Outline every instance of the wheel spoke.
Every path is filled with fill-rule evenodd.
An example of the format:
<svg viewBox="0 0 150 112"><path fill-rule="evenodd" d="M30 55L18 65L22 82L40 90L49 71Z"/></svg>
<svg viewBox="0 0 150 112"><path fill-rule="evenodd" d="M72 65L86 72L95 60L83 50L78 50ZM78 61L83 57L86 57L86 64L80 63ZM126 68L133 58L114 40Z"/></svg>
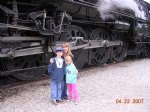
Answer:
<svg viewBox="0 0 150 112"><path fill-rule="evenodd" d="M113 60L117 62L122 61L124 58L125 53L127 48L126 43L126 42L123 38L125 37L121 36L123 35L117 34L113 36L113 40L116 40L114 41L118 40L123 42L123 45L121 46L114 46L112 50L112 58L111 56L112 60Z"/></svg>
<svg viewBox="0 0 150 112"><path fill-rule="evenodd" d="M98 49L93 49L91 52L93 58L92 59L93 64L96 65L103 64L107 62L109 58L110 53L110 49L108 48L96 48ZM109 40L110 38L109 34L105 31L102 29L98 29L100 28L96 29L95 29L92 34L91 37L92 40Z"/></svg>

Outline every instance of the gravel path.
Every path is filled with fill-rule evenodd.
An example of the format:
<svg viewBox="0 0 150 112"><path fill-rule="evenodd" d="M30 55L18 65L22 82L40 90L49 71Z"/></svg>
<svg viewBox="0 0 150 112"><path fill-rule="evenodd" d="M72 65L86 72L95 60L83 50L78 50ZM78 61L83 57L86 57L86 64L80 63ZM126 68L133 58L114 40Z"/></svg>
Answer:
<svg viewBox="0 0 150 112"><path fill-rule="evenodd" d="M49 82L48 80L37 85L29 86L24 87L19 89L12 95L7 94L7 97L4 102L1 103L1 108L0 112L150 112L150 59L142 59L138 60L128 61L125 62L109 66L101 67L97 69L94 69L79 73L80 77L77 81L77 85L79 93L79 104L75 106L73 102L65 102L60 104L56 106L51 104L49 100ZM139 103L133 103L133 99L141 99ZM123 103L116 103L116 99L121 99Z"/></svg>

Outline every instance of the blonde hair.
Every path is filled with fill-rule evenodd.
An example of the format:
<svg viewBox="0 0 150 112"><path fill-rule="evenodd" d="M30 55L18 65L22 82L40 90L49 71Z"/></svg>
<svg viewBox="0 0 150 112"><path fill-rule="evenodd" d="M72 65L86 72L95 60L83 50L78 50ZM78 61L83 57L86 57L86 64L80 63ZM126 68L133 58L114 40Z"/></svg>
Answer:
<svg viewBox="0 0 150 112"><path fill-rule="evenodd" d="M69 55L65 57L65 61L69 61L69 62L73 63L73 61L71 57L71 55L70 57Z"/></svg>
<svg viewBox="0 0 150 112"><path fill-rule="evenodd" d="M73 53L72 55L71 49L69 43L65 42L62 44L62 47L68 47L68 52L66 53L64 53L64 57L69 56L72 58L73 58Z"/></svg>

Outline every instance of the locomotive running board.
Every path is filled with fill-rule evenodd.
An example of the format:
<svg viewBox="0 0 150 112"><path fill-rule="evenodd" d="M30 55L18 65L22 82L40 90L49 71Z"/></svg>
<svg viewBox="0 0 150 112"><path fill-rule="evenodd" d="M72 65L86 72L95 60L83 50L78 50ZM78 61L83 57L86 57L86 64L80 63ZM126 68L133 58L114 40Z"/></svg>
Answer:
<svg viewBox="0 0 150 112"><path fill-rule="evenodd" d="M89 46L84 48L85 49L90 49L95 48L106 47L117 46L121 45L122 47L123 43L122 41L115 41L101 40L93 40L89 42Z"/></svg>
<svg viewBox="0 0 150 112"><path fill-rule="evenodd" d="M7 71L0 72L0 76L7 76L13 74L24 72L30 72L32 69L32 71L35 70L39 70L39 69L43 71L43 70L47 70L47 66L39 66L41 67L36 67L23 69L19 69L15 70Z"/></svg>
<svg viewBox="0 0 150 112"><path fill-rule="evenodd" d="M122 46L123 44L123 42L118 40L119 41L115 41L101 40L83 40L85 44L77 45L77 47L75 42L69 42L70 46L71 46L71 50L84 49L90 49L104 47L119 46L119 45Z"/></svg>
<svg viewBox="0 0 150 112"><path fill-rule="evenodd" d="M123 42L118 40L119 41L115 41L101 40L79 40L78 42L78 38L77 40L70 42L69 43L71 47L71 50L84 49L88 49L99 48L104 47L119 46L119 45L122 46L123 44ZM12 58L24 56L31 55L40 54L44 53L44 49L43 51L44 47L42 46L38 47L36 47L23 49L11 51L11 50L7 53L0 53L0 58L9 57L7 58ZM51 48L48 48L48 52L52 52L55 50L52 51ZM52 46L53 49L56 47ZM57 46L57 41L56 44ZM81 44L76 44L79 43Z"/></svg>

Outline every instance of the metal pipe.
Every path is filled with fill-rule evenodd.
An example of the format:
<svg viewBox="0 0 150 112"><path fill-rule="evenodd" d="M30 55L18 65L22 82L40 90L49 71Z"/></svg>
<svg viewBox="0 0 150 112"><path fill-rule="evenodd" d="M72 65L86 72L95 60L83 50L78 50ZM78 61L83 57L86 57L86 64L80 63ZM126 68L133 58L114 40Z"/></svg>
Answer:
<svg viewBox="0 0 150 112"><path fill-rule="evenodd" d="M64 11L61 19L61 22L59 30L59 34L60 33L62 26L62 25L64 18L64 14L65 16Z"/></svg>

